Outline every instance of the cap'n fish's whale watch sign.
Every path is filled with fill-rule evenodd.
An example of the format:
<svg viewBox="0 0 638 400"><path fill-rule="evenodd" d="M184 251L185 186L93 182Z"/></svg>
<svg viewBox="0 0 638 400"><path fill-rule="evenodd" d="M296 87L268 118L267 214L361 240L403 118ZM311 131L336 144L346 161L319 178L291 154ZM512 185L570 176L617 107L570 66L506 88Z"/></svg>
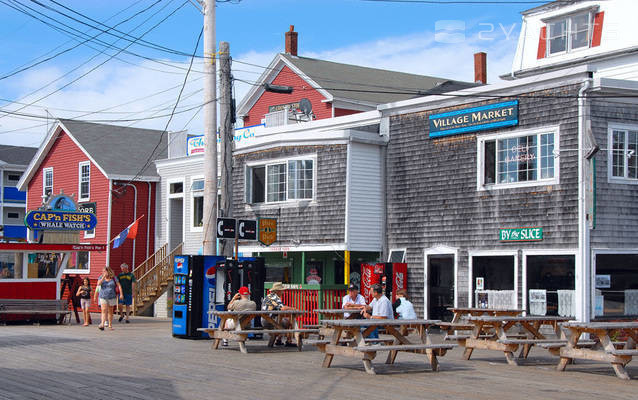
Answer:
<svg viewBox="0 0 638 400"><path fill-rule="evenodd" d="M36 211L30 211L25 218L25 225L31 229L36 230L71 230L84 231L94 229L97 224L97 217L92 213L69 211L44 211L38 210Z"/></svg>
<svg viewBox="0 0 638 400"><path fill-rule="evenodd" d="M504 102L432 115L429 118L429 137L434 138L451 135L504 127L514 126L518 125L518 100Z"/></svg>

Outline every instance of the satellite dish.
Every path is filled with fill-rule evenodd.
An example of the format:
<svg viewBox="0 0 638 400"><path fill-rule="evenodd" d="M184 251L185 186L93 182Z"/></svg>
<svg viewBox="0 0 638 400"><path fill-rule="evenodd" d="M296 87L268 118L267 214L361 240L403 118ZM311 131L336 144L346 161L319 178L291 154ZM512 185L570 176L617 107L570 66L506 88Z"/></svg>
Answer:
<svg viewBox="0 0 638 400"><path fill-rule="evenodd" d="M299 103L299 107L303 114L307 116L309 116L312 112L312 105L309 99L305 98L302 98Z"/></svg>

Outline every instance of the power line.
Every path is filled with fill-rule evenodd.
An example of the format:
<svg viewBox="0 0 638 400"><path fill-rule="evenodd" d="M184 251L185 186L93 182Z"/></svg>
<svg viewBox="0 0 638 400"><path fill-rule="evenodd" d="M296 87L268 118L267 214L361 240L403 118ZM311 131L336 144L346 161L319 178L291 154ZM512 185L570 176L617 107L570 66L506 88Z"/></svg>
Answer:
<svg viewBox="0 0 638 400"><path fill-rule="evenodd" d="M387 3L408 3L421 4L444 5L460 5L464 4L491 5L524 4L547 4L547 0L517 0L519 1L513 0L362 0L360 1ZM554 0L553 3L564 3L569 4L573 3L573 0Z"/></svg>

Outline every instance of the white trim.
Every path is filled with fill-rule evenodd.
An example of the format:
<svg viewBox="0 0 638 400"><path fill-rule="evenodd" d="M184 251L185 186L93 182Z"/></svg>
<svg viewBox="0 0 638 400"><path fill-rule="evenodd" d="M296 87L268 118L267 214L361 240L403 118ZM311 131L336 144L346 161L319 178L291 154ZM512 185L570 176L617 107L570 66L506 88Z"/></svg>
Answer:
<svg viewBox="0 0 638 400"><path fill-rule="evenodd" d="M346 179L345 208L344 231L344 240L348 248L350 241L349 226L350 211L351 201L351 184L352 174L351 170L352 166L352 150L351 152L352 145L349 143L346 150Z"/></svg>
<svg viewBox="0 0 638 400"><path fill-rule="evenodd" d="M166 180L167 185L166 188L167 197L168 199L173 198L183 198L186 190L185 182L185 178L183 177L181 178L171 178ZM182 192L180 193L171 193L170 188L171 190L171 184L173 184L174 183L182 183Z"/></svg>
<svg viewBox="0 0 638 400"><path fill-rule="evenodd" d="M392 252L401 251L403 252L402 261L401 259L400 263L405 263L406 258L407 248L390 248L388 252L388 258L387 262L391 262L391 254Z"/></svg>
<svg viewBox="0 0 638 400"><path fill-rule="evenodd" d="M166 243L171 244L171 229L171 200L176 199L182 199L182 219L181 223L182 229L182 235L181 242L185 243L186 231L185 219L188 218L185 211L186 205L184 198L184 193L170 195L170 184L177 182L184 182L184 178L172 178L167 180L167 194L164 199L166 202Z"/></svg>
<svg viewBox="0 0 638 400"><path fill-rule="evenodd" d="M112 200L113 180L109 179L108 205L107 220L107 235L106 239L107 245L107 249L105 265L109 267L110 259L111 244L109 242L111 239L111 235L112 213Z"/></svg>
<svg viewBox="0 0 638 400"><path fill-rule="evenodd" d="M91 266L91 252L87 251L86 252L88 255L89 259L88 260L88 268L86 269L65 269L62 274L82 274L86 275L90 274ZM77 251L74 253L79 253L82 251Z"/></svg>
<svg viewBox="0 0 638 400"><path fill-rule="evenodd" d="M194 226L194 209L195 197L204 197L204 190L194 192L192 189L193 182L196 180L204 180L204 175L195 175L190 177L189 182L188 190L190 199L189 226L189 232L203 232L203 226Z"/></svg>
<svg viewBox="0 0 638 400"><path fill-rule="evenodd" d="M91 172L91 165L90 161L82 161L78 163L78 201L89 201L90 199L91 189L90 190L91 178L90 174ZM83 197L81 188L82 186L82 169L84 166L88 166L89 170L89 178L88 182L89 186L88 193L88 197Z"/></svg>
<svg viewBox="0 0 638 400"><path fill-rule="evenodd" d="M248 170L255 167L265 167L264 186L264 203L254 203L246 202L246 206L254 209L265 208L272 206L291 205L295 206L301 203L316 203L317 189L317 153L309 153L291 157L272 159L265 159L253 161L245 163L245 180L249 175ZM312 194L312 198L294 199L288 199L288 163L291 161L307 161L309 160L313 162ZM279 201L268 201L268 166L285 164L285 200ZM249 187L249 182L245 182L244 195L245 200L252 200L252 195L249 199L245 190ZM252 182L250 182L251 191L252 189Z"/></svg>
<svg viewBox="0 0 638 400"><path fill-rule="evenodd" d="M443 245L432 247L424 250L424 318L428 320L429 310L429 290L428 279L429 265L428 261L429 256L438 255L453 255L454 281L454 307L458 307L458 271L459 249L454 247L450 247Z"/></svg>
<svg viewBox="0 0 638 400"><path fill-rule="evenodd" d="M42 198L44 199L46 195L46 190L47 186L46 184L47 178L46 176L48 172L51 172L51 196L53 196L54 180L54 168L52 167L47 167L42 169Z"/></svg>
<svg viewBox="0 0 638 400"><path fill-rule="evenodd" d="M608 150L607 161L608 183L613 183L633 185L638 185L638 178L630 178L626 177L628 173L628 142L627 138L629 130L638 131L638 125L622 123L609 122L608 127L607 146ZM617 177L613 176L613 130L619 130L624 131L625 136L624 163L624 177ZM638 154L633 154L632 157L638 157Z"/></svg>
<svg viewBox="0 0 638 400"><path fill-rule="evenodd" d="M546 39L546 56L547 58L559 56L566 54L588 49L592 47L594 18L598 6L590 6L562 14L549 17L540 20L547 26ZM572 47L572 18L586 14L588 15L587 45L574 49ZM551 53L550 46L550 40L549 25L563 20L565 20L565 50L559 52Z"/></svg>
<svg viewBox="0 0 638 400"><path fill-rule="evenodd" d="M518 309L518 297L519 293L518 286L518 266L519 258L517 250L480 250L476 251L468 251L468 307L472 307L473 303L473 283L474 279L473 272L473 257L490 256L514 256L514 282L515 302L514 307Z"/></svg>
<svg viewBox="0 0 638 400"><path fill-rule="evenodd" d="M574 290L577 286L576 278L577 276L577 271L579 266L578 261L578 256L579 252L577 248L575 249L546 249L522 250L521 256L522 258L522 292L521 296L522 300L522 307L526 316L527 312L527 306L528 298L527 294L528 290L527 285L527 256L538 256L569 255L574 255Z"/></svg>
<svg viewBox="0 0 638 400"><path fill-rule="evenodd" d="M204 158L204 154L198 154L194 155L175 158L156 160L155 163L157 168L160 169L166 167L170 167L176 165L196 163L202 163Z"/></svg>
<svg viewBox="0 0 638 400"><path fill-rule="evenodd" d="M595 319L595 304L594 304L596 292L595 282L595 278L597 271L597 259L596 255L601 254L620 254L618 255L627 254L633 254L638 255L638 248L633 249L623 248L616 249L608 248L592 248L590 256L592 260L591 262L590 281L595 283L591 285L588 302L589 300L591 307L590 318Z"/></svg>
<svg viewBox="0 0 638 400"><path fill-rule="evenodd" d="M534 181L529 181L510 183L504 183L484 184L484 173L485 165L484 142L494 140L496 141L510 138L537 135L537 177L540 177L541 169L541 161L540 150L541 144L539 135L553 133L554 135L554 154L560 154L560 127L556 125L542 127L526 129L518 129L514 131L503 133L497 133L485 135L481 135L477 137L477 190L480 191L490 190L540 186L556 185L560 183L560 157L554 156L554 177L550 179L538 179ZM495 160L495 180L498 180L498 149L496 149Z"/></svg>
<svg viewBox="0 0 638 400"><path fill-rule="evenodd" d="M312 244L296 246L294 244L286 245L263 246L254 244L246 245L240 243L239 248L239 253L255 253L262 252L260 253L268 252L306 252L337 251L343 251L348 250L345 243L313 245ZM349 250L352 251L359 251L357 250Z"/></svg>

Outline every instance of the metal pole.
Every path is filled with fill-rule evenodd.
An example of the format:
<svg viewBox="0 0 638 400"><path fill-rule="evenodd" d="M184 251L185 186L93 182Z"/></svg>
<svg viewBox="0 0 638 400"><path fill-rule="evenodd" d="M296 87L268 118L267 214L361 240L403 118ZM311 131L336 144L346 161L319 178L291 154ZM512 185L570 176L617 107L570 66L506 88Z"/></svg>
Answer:
<svg viewBox="0 0 638 400"><path fill-rule="evenodd" d="M205 145L204 165L205 181L204 187L203 250L203 255L215 255L215 241L216 237L215 230L217 215L217 137L217 133L216 70L215 7L215 0L205 0L204 5L204 70L205 74L204 93L204 123Z"/></svg>
<svg viewBox="0 0 638 400"><path fill-rule="evenodd" d="M233 140L234 133L233 129L232 116L231 73L229 42L220 42L220 130L221 144L220 148L221 168L221 203L220 208L223 212L224 218L231 218L233 213L232 206L232 162ZM221 254L228 257L232 256L233 252L231 240L222 240ZM235 253L237 258L237 250L238 246L236 238L235 243Z"/></svg>

